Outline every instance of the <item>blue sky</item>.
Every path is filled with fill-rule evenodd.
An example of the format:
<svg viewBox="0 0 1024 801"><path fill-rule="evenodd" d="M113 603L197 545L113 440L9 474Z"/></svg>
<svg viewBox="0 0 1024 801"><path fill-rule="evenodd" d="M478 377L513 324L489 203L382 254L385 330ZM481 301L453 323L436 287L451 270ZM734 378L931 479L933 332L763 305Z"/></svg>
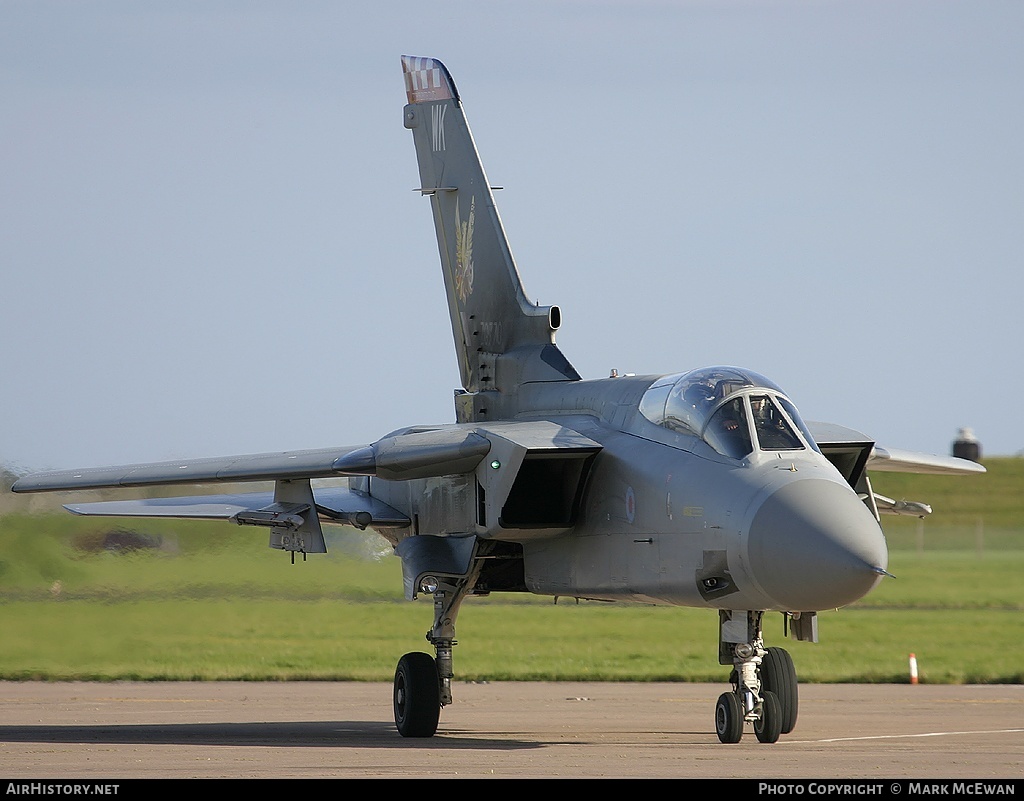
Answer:
<svg viewBox="0 0 1024 801"><path fill-rule="evenodd" d="M1022 416L1006 414L1024 394L1020 356L1024 201L1024 5L1016 0L960 2L780 2L612 0L350 4L331 2L61 2L0 0L0 186L1 332L0 463L22 469L58 468L368 443L403 425L451 422L458 376L427 199L420 198L411 135L402 126L401 54L439 57L455 77L496 198L527 293L564 313L558 344L582 375L678 372L712 363L754 368L786 389L806 418L848 424L887 446L947 454L959 427L972 427L988 456L1024 451Z"/></svg>

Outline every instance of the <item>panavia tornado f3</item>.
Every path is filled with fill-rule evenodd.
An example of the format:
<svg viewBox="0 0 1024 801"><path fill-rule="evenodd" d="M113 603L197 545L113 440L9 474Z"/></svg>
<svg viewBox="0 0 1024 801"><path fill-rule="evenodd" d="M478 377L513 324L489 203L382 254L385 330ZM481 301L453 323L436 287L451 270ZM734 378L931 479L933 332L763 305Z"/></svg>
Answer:
<svg viewBox="0 0 1024 801"><path fill-rule="evenodd" d="M455 393L455 423L399 429L367 445L39 473L19 479L15 492L274 481L274 491L68 504L69 511L85 515L221 519L269 529L270 547L300 555L326 553L322 522L378 531L401 557L405 597L433 596L433 624L426 638L435 653L411 652L399 658L392 698L397 729L405 737L431 737L438 729L441 710L451 703L457 614L467 597L499 592L528 592L545 596L709 608L719 614L719 662L730 669L730 689L717 699L713 724L722 743L738 743L748 723L760 742L771 743L793 730L798 716L798 681L792 658L782 647L765 647L761 622L768 611L782 613L784 634L799 641L817 641L817 612L855 603L887 576L887 546L879 522L881 513L925 515L928 505L884 498L873 491L868 473L875 470L960 474L984 472L974 461L883 448L866 435L842 426L805 421L783 389L759 373L734 366L710 366L672 374L583 379L555 343L561 310L531 302L523 289L453 79L436 58L401 58L407 96L403 124L412 133L419 169L419 192L430 199L462 385Z"/></svg>

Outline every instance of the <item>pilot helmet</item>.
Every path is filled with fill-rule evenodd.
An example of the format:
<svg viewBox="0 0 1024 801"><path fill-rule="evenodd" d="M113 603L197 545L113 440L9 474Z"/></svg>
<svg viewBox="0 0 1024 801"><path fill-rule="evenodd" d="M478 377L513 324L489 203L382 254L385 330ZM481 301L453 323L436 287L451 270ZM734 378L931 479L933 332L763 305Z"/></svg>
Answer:
<svg viewBox="0 0 1024 801"><path fill-rule="evenodd" d="M709 385L702 383L695 383L687 387L683 396L685 401L694 406L701 405L705 405L714 399L714 389Z"/></svg>

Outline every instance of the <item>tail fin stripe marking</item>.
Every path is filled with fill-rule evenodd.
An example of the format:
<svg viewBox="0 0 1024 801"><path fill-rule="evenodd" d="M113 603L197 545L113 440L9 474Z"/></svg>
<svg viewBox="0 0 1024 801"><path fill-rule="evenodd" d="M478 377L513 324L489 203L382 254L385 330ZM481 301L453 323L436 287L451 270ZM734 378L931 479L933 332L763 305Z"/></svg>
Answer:
<svg viewBox="0 0 1024 801"><path fill-rule="evenodd" d="M446 150L445 142L444 119L448 106L443 104L432 107L432 145L435 152Z"/></svg>
<svg viewBox="0 0 1024 801"><path fill-rule="evenodd" d="M405 73L405 80L408 102L412 104L430 101L447 100L453 99L453 93L443 69L435 59L424 57L413 57L403 56L402 62Z"/></svg>

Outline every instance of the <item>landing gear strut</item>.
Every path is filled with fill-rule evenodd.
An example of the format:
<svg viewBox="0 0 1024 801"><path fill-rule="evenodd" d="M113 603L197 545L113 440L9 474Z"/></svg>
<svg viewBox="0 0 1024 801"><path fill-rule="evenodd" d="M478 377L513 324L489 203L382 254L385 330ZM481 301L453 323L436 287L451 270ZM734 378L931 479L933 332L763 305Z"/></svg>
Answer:
<svg viewBox="0 0 1024 801"><path fill-rule="evenodd" d="M475 572L463 579L431 580L434 603L434 624L425 637L434 646L435 656L420 652L407 653L400 659L395 673L393 694L395 723L400 734L405 737L431 737L436 733L442 708L452 702L451 681L454 675L452 654L455 644L455 622L460 606L472 589L476 576Z"/></svg>
<svg viewBox="0 0 1024 801"><path fill-rule="evenodd" d="M797 680L794 665L787 651L780 648L764 648L761 627L762 612L720 610L720 632L719 659L721 664L731 664L733 668L730 679L734 689L719 696L715 712L716 733L722 743L737 743L742 738L744 723L751 722L759 743L775 743L782 733L789 733L795 725L798 705Z"/></svg>

